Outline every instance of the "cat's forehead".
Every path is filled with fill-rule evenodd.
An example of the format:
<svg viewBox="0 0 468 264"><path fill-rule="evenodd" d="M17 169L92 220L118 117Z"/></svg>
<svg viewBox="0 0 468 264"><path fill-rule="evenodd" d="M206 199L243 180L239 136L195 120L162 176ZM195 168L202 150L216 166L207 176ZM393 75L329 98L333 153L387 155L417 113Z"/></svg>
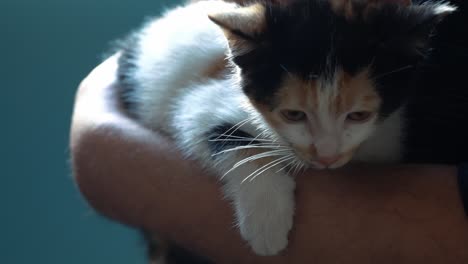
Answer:
<svg viewBox="0 0 468 264"><path fill-rule="evenodd" d="M282 108L298 109L314 113L323 112L338 116L349 111L377 111L380 105L381 99L375 88L373 83L369 76L367 69L361 70L358 74L352 75L341 69L337 69L329 78L305 79L293 74L288 74L284 77L277 94L278 105Z"/></svg>
<svg viewBox="0 0 468 264"><path fill-rule="evenodd" d="M349 23L332 12L329 8L317 1L312 1L313 7L304 8L304 5L293 6L289 8L273 8L266 11L267 30L265 37L267 41L248 53L236 57L236 62L242 65L244 76L244 90L256 100L261 101L266 104L271 104L271 95L283 87L278 83L290 83L284 87L315 87L317 83L323 89L311 89L317 92L315 97L317 101L332 90L337 94L339 90L349 86L356 80L362 84L364 78L359 74L365 70L367 80L365 87L372 87L372 93L376 92L370 81L371 69L374 55L369 47L365 31L358 28L349 29ZM344 94L357 94L359 88L339 91ZM332 89L333 84L339 84L340 89ZM354 98L354 96L343 96L347 98Z"/></svg>
<svg viewBox="0 0 468 264"><path fill-rule="evenodd" d="M324 75L332 73L338 66L351 73L355 73L370 64L375 56L375 35L372 27L363 23L355 23L333 13L331 9L318 1L313 1L308 5L294 5L286 9L274 9L267 13L266 19L268 26L272 52L279 63L283 64L288 69L304 76L309 75Z"/></svg>

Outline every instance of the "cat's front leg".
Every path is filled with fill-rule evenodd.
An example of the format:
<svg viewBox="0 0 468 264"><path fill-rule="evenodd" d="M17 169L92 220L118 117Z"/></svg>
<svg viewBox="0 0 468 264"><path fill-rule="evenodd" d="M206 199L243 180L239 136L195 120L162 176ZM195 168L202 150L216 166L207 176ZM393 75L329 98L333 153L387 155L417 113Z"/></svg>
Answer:
<svg viewBox="0 0 468 264"><path fill-rule="evenodd" d="M242 237L248 241L254 252L260 255L274 255L285 249L288 243L288 234L293 224L294 206L294 195L295 183L292 177L283 172L277 172L282 167L279 164L257 175L253 172L260 173L265 167L265 162L257 162L253 161L240 166L226 175L224 179L226 193L233 201L236 213L237 221ZM245 178L250 175L249 179Z"/></svg>

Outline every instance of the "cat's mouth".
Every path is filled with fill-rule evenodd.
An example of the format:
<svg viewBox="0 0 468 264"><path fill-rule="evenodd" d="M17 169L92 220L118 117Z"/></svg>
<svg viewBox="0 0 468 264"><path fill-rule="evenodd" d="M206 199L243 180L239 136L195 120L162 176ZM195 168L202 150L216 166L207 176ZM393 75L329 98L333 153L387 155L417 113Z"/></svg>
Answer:
<svg viewBox="0 0 468 264"><path fill-rule="evenodd" d="M310 151L309 152L310 148L306 148L296 145L290 143L289 145L291 150L294 152L298 160L300 160L306 167L314 169L336 169L341 167L345 165L350 162L357 148L352 148L349 150L340 152L330 156L326 157L319 157L316 151Z"/></svg>
<svg viewBox="0 0 468 264"><path fill-rule="evenodd" d="M352 153L346 153L342 154L332 157L320 158L314 157L312 158L309 156L301 154L298 153L299 158L305 162L309 168L318 169L336 169L341 167L345 165L350 161L352 157Z"/></svg>
<svg viewBox="0 0 468 264"><path fill-rule="evenodd" d="M341 167L347 164L350 160L350 159L343 157L341 157L341 158L330 164L326 164L319 162L314 162L318 165L318 169L336 169Z"/></svg>

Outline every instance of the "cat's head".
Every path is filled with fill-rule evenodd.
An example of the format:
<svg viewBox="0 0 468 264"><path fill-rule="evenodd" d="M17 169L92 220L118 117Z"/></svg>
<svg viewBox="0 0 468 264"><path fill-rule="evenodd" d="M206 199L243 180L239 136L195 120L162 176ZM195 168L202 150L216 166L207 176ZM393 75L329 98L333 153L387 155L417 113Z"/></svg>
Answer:
<svg viewBox="0 0 468 264"><path fill-rule="evenodd" d="M310 0L306 1L294 1L287 5L258 3L226 10L210 15L211 19L222 28L229 42L231 60L240 68L243 90L263 117L282 139L291 145L300 158L317 168L337 168L348 162L358 148L386 118L402 106L411 93L412 85L418 67L430 52L429 41L435 27L443 17L455 10L453 6L440 2L426 2L422 4L405 5L400 2L382 1L376 4L362 4L376 1L350 0ZM335 5L341 1L346 5Z"/></svg>

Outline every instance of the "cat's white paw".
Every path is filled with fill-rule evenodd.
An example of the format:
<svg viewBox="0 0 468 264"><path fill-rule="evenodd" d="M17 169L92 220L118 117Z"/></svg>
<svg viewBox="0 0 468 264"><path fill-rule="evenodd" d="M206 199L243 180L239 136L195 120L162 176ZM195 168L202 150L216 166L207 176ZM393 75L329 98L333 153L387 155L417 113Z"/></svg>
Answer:
<svg viewBox="0 0 468 264"><path fill-rule="evenodd" d="M226 179L224 190L227 196L232 198L236 213L237 223L239 227L241 235L248 243L256 254L265 256L277 254L288 246L288 234L292 227L295 205L294 196L295 182L293 178L286 174L279 173L275 167L251 180L245 180L246 175L250 175L253 171L257 171L260 165L256 164L246 164L240 168Z"/></svg>
<svg viewBox="0 0 468 264"><path fill-rule="evenodd" d="M248 241L254 252L259 255L274 255L285 249L288 243L288 234L293 225L294 205L293 190L282 193L258 194L254 194L255 198L247 207L241 209L238 216L240 231L244 239Z"/></svg>
<svg viewBox="0 0 468 264"><path fill-rule="evenodd" d="M293 223L293 209L291 205L291 208L282 208L285 210L271 211L261 209L260 212L256 212L251 215L246 217L240 227L241 234L248 242L256 254L264 256L277 254L288 246L288 235Z"/></svg>

